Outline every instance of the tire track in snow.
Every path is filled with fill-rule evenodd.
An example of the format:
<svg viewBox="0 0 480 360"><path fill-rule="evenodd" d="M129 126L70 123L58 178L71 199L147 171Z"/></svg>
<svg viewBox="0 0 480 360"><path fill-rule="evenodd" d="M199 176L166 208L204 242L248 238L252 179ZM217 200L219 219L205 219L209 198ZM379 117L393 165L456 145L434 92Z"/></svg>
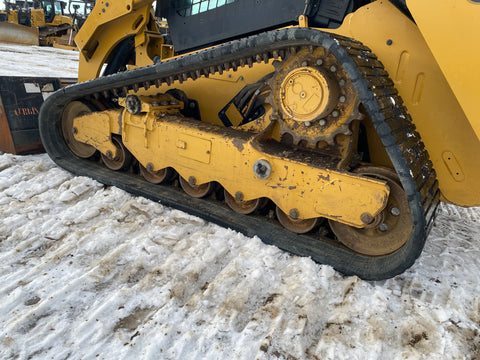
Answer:
<svg viewBox="0 0 480 360"><path fill-rule="evenodd" d="M479 354L480 287L478 277L480 254L478 245L480 210L443 205L424 252L415 265L405 273L387 281L371 283L339 274L329 267L316 264L306 258L298 258L263 243L145 199L133 197L116 188L106 188L92 180L70 175L57 168L45 155L22 157L0 154L0 348L0 358L39 359L127 359L131 358L154 359L302 359L383 358L475 359Z"/></svg>

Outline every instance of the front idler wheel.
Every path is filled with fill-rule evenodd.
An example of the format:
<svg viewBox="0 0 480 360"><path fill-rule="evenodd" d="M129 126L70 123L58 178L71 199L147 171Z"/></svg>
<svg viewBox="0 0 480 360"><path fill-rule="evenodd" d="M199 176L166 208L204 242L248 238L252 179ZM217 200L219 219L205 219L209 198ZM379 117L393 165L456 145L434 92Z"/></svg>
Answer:
<svg viewBox="0 0 480 360"><path fill-rule="evenodd" d="M394 173L388 169L379 167L367 166L359 169L355 172L366 176L381 180L386 181L390 189L390 195L385 209L363 228L357 228L331 220L329 220L330 227L340 242L349 248L361 254L373 256L387 255L401 248L408 240L411 234L413 228L412 219L408 204L407 198L398 178Z"/></svg>
<svg viewBox="0 0 480 360"><path fill-rule="evenodd" d="M79 101L71 101L65 108L62 114L61 126L64 139L68 147L73 154L80 158L89 158L95 154L96 150L93 146L77 141L74 136L77 130L73 125L74 118L92 113L94 111L84 103Z"/></svg>

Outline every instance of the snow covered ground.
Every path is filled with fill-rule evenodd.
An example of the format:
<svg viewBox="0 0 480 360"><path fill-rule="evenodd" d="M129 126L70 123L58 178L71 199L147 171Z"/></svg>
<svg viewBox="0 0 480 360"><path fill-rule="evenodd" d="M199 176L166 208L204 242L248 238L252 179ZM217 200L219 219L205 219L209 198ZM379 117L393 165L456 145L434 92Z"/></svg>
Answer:
<svg viewBox="0 0 480 360"><path fill-rule="evenodd" d="M413 267L403 274L387 281L365 282L356 277L345 277L331 268L266 245L256 238L250 238L140 197L134 197L114 187L106 187L88 178L74 176L57 167L46 155L20 156L0 153L0 359L348 359L480 359L480 208L466 209L443 204L423 254ZM60 58L66 52L50 49L33 48L39 67L49 68L53 56ZM0 70L16 56L19 63L26 48L22 47L6 55L4 46L0 46ZM65 60L64 71L75 60Z"/></svg>
<svg viewBox="0 0 480 360"><path fill-rule="evenodd" d="M0 43L0 76L32 76L77 78L78 64L78 52L63 50L49 47L29 46L22 46Z"/></svg>

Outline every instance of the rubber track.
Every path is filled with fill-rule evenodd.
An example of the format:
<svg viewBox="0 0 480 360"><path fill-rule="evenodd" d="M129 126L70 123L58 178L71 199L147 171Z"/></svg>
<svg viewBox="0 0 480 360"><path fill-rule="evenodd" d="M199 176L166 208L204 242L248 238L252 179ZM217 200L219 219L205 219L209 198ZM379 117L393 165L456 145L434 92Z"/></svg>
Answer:
<svg viewBox="0 0 480 360"><path fill-rule="evenodd" d="M436 176L427 152L393 84L383 66L367 47L356 41L325 33L319 30L302 28L288 28L269 32L234 41L212 48L147 67L108 76L63 88L48 98L41 108L39 119L40 134L45 148L52 159L60 166L77 175L89 176L107 185L116 186L133 194L149 198L251 236L258 235L265 243L275 245L296 255L307 256L320 263L330 265L344 274L355 275L368 280L377 280L389 278L401 273L412 265L422 250L439 201L439 195ZM362 102L372 121L400 178L408 199L414 227L410 238L402 248L389 255L373 257L358 254L346 248L337 241L318 234L296 235L285 230L275 221L259 216L246 216L238 214L228 208L223 202L209 199L194 199L172 186L152 185L133 173L121 173L108 170L96 162L80 160L72 155L62 138L60 122L63 109L71 100L123 96L127 91L189 79L250 65L254 62L268 62L271 58L284 57L305 46L326 48L338 59L353 82Z"/></svg>

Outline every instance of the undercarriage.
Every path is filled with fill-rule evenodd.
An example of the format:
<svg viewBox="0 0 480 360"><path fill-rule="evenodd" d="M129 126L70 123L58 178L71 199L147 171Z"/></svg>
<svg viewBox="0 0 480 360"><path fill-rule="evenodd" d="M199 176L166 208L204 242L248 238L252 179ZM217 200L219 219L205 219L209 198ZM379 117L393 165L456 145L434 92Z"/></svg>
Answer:
<svg viewBox="0 0 480 360"><path fill-rule="evenodd" d="M264 241L301 256L309 256L321 263L331 265L341 272L372 280L389 278L409 268L421 252L439 201L438 185L432 164L398 93L383 66L368 48L356 41L309 28L285 28L256 35L134 70L119 73L68 87L48 98L40 112L40 130L44 146L52 158L65 169L158 201L252 236L257 235ZM195 91L208 91L200 85L207 79L218 78L226 82L231 74L242 74L230 101L217 103L208 110L203 102L196 101ZM385 160L380 163L371 160L373 139L381 145Z"/></svg>

